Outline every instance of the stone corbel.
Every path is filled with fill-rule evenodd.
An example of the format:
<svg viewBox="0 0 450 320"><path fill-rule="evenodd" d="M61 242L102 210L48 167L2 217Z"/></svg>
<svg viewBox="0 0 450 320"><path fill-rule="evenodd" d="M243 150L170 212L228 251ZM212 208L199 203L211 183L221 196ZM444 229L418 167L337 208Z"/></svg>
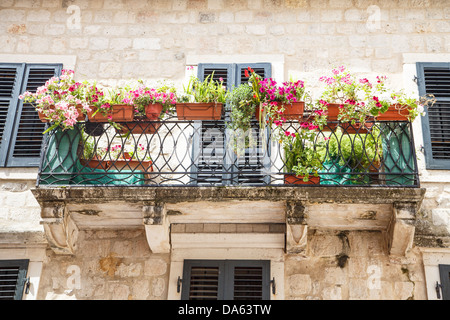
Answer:
<svg viewBox="0 0 450 320"><path fill-rule="evenodd" d="M164 204L149 203L144 205L142 209L143 213L143 220L145 228L147 240L150 248L153 253L170 253L170 225L167 216L167 211Z"/></svg>
<svg viewBox="0 0 450 320"><path fill-rule="evenodd" d="M286 202L286 252L288 253L305 254L307 245L307 234L308 228L306 220L306 210L304 205L300 202Z"/></svg>
<svg viewBox="0 0 450 320"><path fill-rule="evenodd" d="M393 256L405 256L408 251L412 248L413 244L415 230L415 226L417 207L416 203L394 203L392 217L387 230L387 245L389 254Z"/></svg>
<svg viewBox="0 0 450 320"><path fill-rule="evenodd" d="M57 254L64 254L69 255L73 254L76 248L76 243L78 236L78 229L68 213L65 205L63 202L44 203L41 210L41 217L42 219L41 224L43 225L46 237L50 247Z"/></svg>

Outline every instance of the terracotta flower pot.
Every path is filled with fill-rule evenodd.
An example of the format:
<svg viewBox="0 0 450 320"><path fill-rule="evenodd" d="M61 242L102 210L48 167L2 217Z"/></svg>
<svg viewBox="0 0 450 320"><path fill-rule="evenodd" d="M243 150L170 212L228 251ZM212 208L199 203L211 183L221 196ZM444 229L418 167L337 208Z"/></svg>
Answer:
<svg viewBox="0 0 450 320"><path fill-rule="evenodd" d="M222 103L177 103L176 108L177 116L179 120L220 120L222 115L223 105Z"/></svg>
<svg viewBox="0 0 450 320"><path fill-rule="evenodd" d="M283 104L279 106L279 110L280 109L282 105L284 108L284 112L280 115L284 118L288 120L298 120L302 118L303 116L305 104L303 101L299 101L301 102L295 102L288 104ZM259 119L261 111L259 105L255 110L255 119Z"/></svg>
<svg viewBox="0 0 450 320"><path fill-rule="evenodd" d="M106 170L108 169L110 165L109 161L104 160L100 159L96 156L95 156L91 159L80 159L80 162L83 166L95 169L101 169Z"/></svg>
<svg viewBox="0 0 450 320"><path fill-rule="evenodd" d="M84 121L85 119L85 114L83 114L82 109L83 111L83 106L80 104L76 106L76 108L79 114L77 118L77 121ZM39 112L38 111L38 115L41 122L46 123L51 122L50 120L46 119L43 113ZM52 107L54 107L53 105Z"/></svg>
<svg viewBox="0 0 450 320"><path fill-rule="evenodd" d="M326 114L327 116L327 120L330 121L338 121L338 116L340 112L340 108L341 104L337 103L330 103L327 108Z"/></svg>
<svg viewBox="0 0 450 320"><path fill-rule="evenodd" d="M163 107L161 104L157 103L155 104L150 104L145 107L145 111L146 117L150 120L158 120L161 113L163 109Z"/></svg>
<svg viewBox="0 0 450 320"><path fill-rule="evenodd" d="M133 121L135 122L127 123L119 123L120 127L120 129L116 128L116 132L120 134L125 134L129 133L134 134L155 134L162 125L162 123L158 121L153 122L141 121Z"/></svg>
<svg viewBox="0 0 450 320"><path fill-rule="evenodd" d="M89 121L94 122L107 122L110 120L114 122L129 122L133 121L134 117L134 107L130 105L112 105L105 115L100 111L93 115L97 108L91 107L92 110L88 114Z"/></svg>
<svg viewBox="0 0 450 320"><path fill-rule="evenodd" d="M311 175L309 176L309 180L305 182L303 179L303 176L297 176L294 174L285 174L284 177L284 184L292 184L311 185L316 185L320 184L320 177L318 176L316 177Z"/></svg>
<svg viewBox="0 0 450 320"><path fill-rule="evenodd" d="M407 108L398 108L397 105L391 105L386 112L377 116L376 119L380 121L408 121L409 111Z"/></svg>
<svg viewBox="0 0 450 320"><path fill-rule="evenodd" d="M363 125L362 123L358 122L354 123L356 124L352 124L349 122L345 122L347 123L340 123L339 125L342 129L344 133L351 134L365 134L371 132L371 129L373 125L373 122L367 122Z"/></svg>

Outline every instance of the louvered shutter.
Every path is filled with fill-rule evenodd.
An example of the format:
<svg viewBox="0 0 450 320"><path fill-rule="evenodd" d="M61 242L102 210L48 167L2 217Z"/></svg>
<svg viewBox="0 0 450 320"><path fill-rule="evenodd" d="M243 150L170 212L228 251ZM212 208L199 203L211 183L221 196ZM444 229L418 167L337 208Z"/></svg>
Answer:
<svg viewBox="0 0 450 320"><path fill-rule="evenodd" d="M227 273L229 280L227 288L229 288L229 292L227 295L229 299L238 300L270 300L270 261L244 261L227 261Z"/></svg>
<svg viewBox="0 0 450 320"><path fill-rule="evenodd" d="M225 123L227 116L225 114L225 120L215 121L196 121L194 124L194 133L193 146L194 144L193 156L195 164L193 179L199 185L219 185L228 184L230 180L229 174L224 173L228 171L230 164L227 160L227 157L225 145L226 137ZM199 80L204 81L208 76L212 76L215 81L222 79L224 84L229 91L235 82L234 77L233 66L229 64L199 64L198 71L198 76Z"/></svg>
<svg viewBox="0 0 450 320"><path fill-rule="evenodd" d="M422 118L422 126L424 138L424 145L427 169L450 169L450 63L418 63L419 95L434 94L437 100L436 104L427 110L426 116Z"/></svg>
<svg viewBox="0 0 450 320"><path fill-rule="evenodd" d="M21 89L21 85L25 64L0 64L0 166L5 166L9 147L11 139L11 134L18 104L18 99Z"/></svg>
<svg viewBox="0 0 450 320"><path fill-rule="evenodd" d="M26 278L29 260L0 260L0 300L20 300L22 299Z"/></svg>
<svg viewBox="0 0 450 320"><path fill-rule="evenodd" d="M37 112L32 105L19 101L16 113L10 148L7 161L7 166L15 167L20 166L37 166L39 165L43 134L42 134L45 129L45 124L40 121ZM28 91L35 92L37 88L44 85L47 80L54 76L60 76L62 65L59 64L51 65L29 64L25 67L21 90L21 93Z"/></svg>
<svg viewBox="0 0 450 320"><path fill-rule="evenodd" d="M183 272L183 284L181 298L184 300L270 300L270 261L264 260L185 260Z"/></svg>
<svg viewBox="0 0 450 320"><path fill-rule="evenodd" d="M450 265L439 265L439 269L441 282L442 288L442 299L445 300L450 300Z"/></svg>

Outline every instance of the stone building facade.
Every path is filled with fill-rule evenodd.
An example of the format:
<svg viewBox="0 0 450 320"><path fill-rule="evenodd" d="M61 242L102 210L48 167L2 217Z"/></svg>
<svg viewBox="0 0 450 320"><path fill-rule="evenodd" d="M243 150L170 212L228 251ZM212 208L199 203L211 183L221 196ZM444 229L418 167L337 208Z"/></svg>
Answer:
<svg viewBox="0 0 450 320"><path fill-rule="evenodd" d="M314 189L240 190L224 188L200 189L190 193L182 189L136 190L132 188L41 189L36 186L37 166L10 166L5 160L0 169L0 260L28 260L29 291L22 299L181 299L176 280L183 277L183 264L186 259L207 260L270 260L271 279L276 280L276 290L270 294L270 299L354 299L431 300L438 299L435 288L440 279L439 265L450 265L450 173L444 169L429 169L424 151L426 145L421 119L413 123L421 184L419 188L396 190L354 190L330 188L323 194ZM199 63L271 63L273 77L280 82L297 76L315 89L319 86L319 77L333 66L344 65L355 72L372 76L386 74L392 85L417 93L417 63L450 63L450 2L441 0L242 0L95 0L0 0L0 64L62 64L65 69L74 69L77 79L96 79L104 85L114 85L131 78L151 80L168 79L180 85L189 75L188 67L197 67Z"/></svg>

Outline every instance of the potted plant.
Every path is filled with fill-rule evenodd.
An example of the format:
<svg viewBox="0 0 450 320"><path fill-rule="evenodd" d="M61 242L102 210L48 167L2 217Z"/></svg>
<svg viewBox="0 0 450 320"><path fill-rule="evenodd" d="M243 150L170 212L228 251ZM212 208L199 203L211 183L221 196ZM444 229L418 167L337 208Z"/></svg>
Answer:
<svg viewBox="0 0 450 320"><path fill-rule="evenodd" d="M134 107L126 102L128 90L128 88L121 88L121 87L108 90L99 87L95 82L91 84L85 81L85 86L86 90L85 95L86 100L91 107L91 111L88 114L89 121L94 122L108 122L117 127L116 122L131 122L134 118Z"/></svg>
<svg viewBox="0 0 450 320"><path fill-rule="evenodd" d="M362 96L366 91L369 84L362 79L356 80L358 79L343 66L340 67L332 69L332 76L322 76L319 80L325 83L325 88L320 98L317 102L317 105L324 110L326 110L329 121L339 121L343 123L351 122L352 126L355 126L358 121L363 127L370 116L367 111L365 103Z"/></svg>
<svg viewBox="0 0 450 320"><path fill-rule="evenodd" d="M311 97L307 91L306 93L304 82L300 80L295 81L291 80L283 83L283 85L278 88L277 96L277 100L280 101L280 108L277 112L282 117L289 120L298 120L303 117L303 115L305 108L305 101Z"/></svg>
<svg viewBox="0 0 450 320"><path fill-rule="evenodd" d="M283 140L285 159L285 171L284 180L285 184L319 184L320 182L319 172L322 168L322 162L316 149L320 146L316 132L317 126L310 123L302 123L298 132L293 133L286 131Z"/></svg>
<svg viewBox="0 0 450 320"><path fill-rule="evenodd" d="M46 133L58 127L64 130L69 129L73 129L76 123L84 120L87 113L91 109L84 99L84 84L77 82L73 79L74 71L63 69L60 77L53 77L48 80L45 85L38 88L34 93L27 91L18 97L26 103L30 103L37 111L42 122L49 122L53 124L43 133Z"/></svg>
<svg viewBox="0 0 450 320"><path fill-rule="evenodd" d="M129 91L124 101L125 102L134 106L135 110L134 123L120 123L120 129L116 130L120 133L126 133L130 132L134 134L154 134L161 126L160 119L164 117L164 115L172 113L176 102L176 91L174 87L165 84L157 88L151 88L143 84L143 82L139 81L140 85L136 88Z"/></svg>
<svg viewBox="0 0 450 320"><path fill-rule="evenodd" d="M187 86L182 85L185 93L177 98L176 109L177 116L179 120L220 120L222 115L223 105L226 101L227 92L223 84L223 79L218 81L213 79L214 74L207 76L204 81L200 81L197 77L192 76Z"/></svg>

